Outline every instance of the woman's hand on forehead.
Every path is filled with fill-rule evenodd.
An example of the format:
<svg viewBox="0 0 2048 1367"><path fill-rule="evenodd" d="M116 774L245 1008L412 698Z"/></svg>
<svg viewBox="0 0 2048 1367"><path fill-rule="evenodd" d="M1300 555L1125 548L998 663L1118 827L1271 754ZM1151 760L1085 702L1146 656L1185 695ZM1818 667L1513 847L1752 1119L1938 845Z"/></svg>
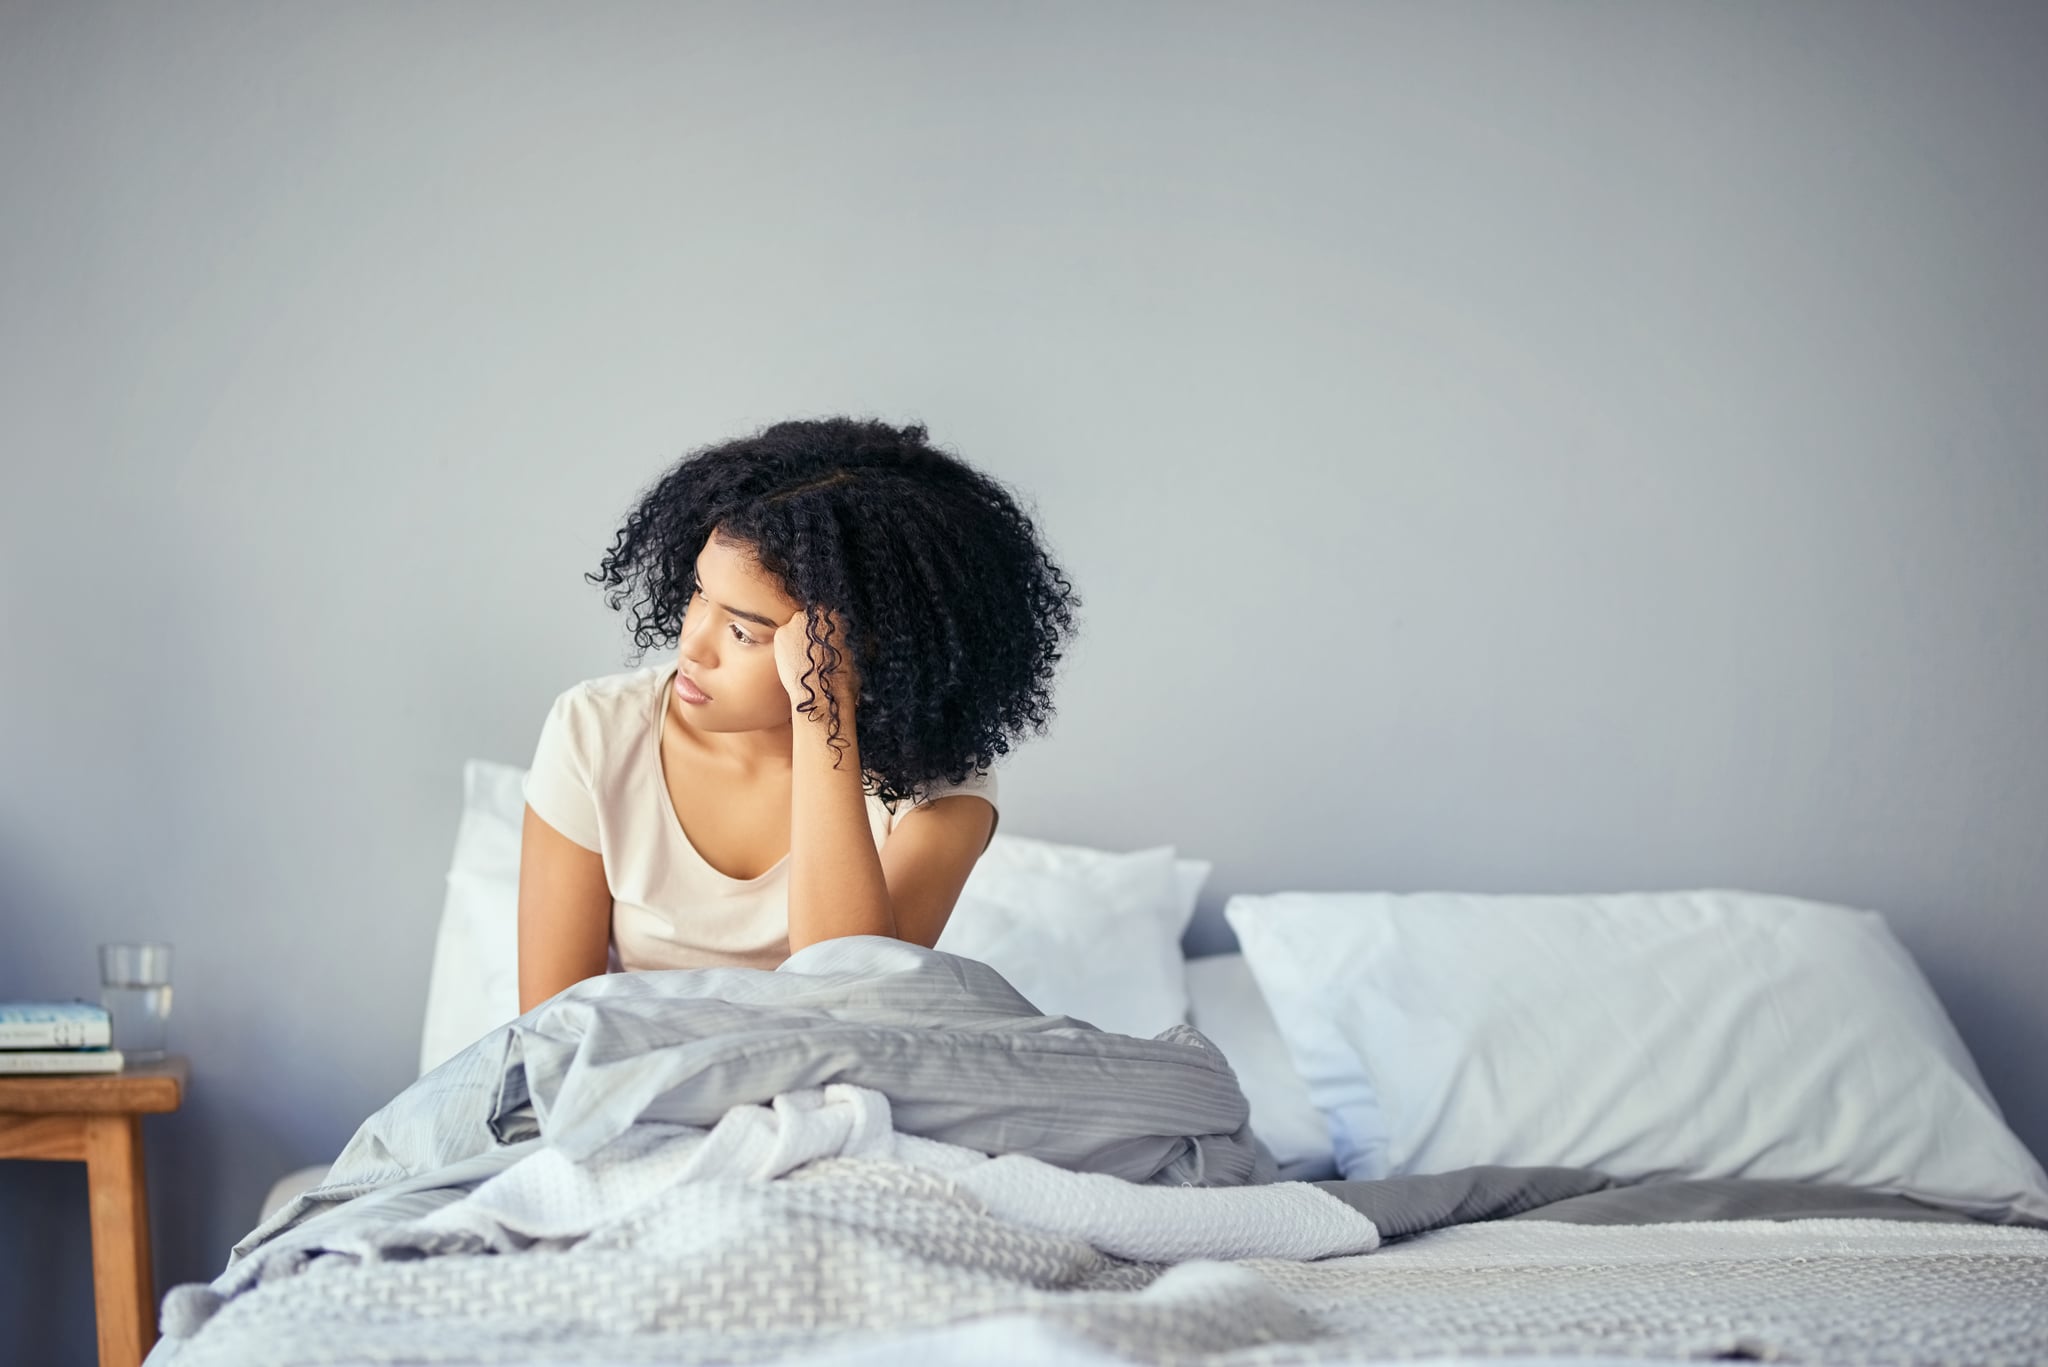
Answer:
<svg viewBox="0 0 2048 1367"><path fill-rule="evenodd" d="M790 697L793 711L808 717L821 718L827 714L822 706L806 711L803 701L805 694L803 676L812 669L813 660L808 631L808 611L799 610L777 629L774 640L775 659L780 679ZM839 652L839 664L830 679L814 678L812 686L822 702L823 694L829 691L838 698L843 716L859 696L859 680L844 620L838 612L828 612L826 637ZM815 661L821 669L825 661L820 659Z"/></svg>

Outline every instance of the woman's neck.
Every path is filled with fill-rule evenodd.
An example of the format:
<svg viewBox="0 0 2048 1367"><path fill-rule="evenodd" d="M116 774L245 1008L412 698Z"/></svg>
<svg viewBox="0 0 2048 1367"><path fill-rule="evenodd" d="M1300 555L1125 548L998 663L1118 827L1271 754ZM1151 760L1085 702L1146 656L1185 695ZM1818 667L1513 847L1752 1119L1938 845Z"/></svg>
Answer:
<svg viewBox="0 0 2048 1367"><path fill-rule="evenodd" d="M738 732L705 732L689 725L672 706L665 719L663 742L672 752L690 756L693 760L727 772L742 781L789 777L793 763L793 731L791 723L775 728Z"/></svg>

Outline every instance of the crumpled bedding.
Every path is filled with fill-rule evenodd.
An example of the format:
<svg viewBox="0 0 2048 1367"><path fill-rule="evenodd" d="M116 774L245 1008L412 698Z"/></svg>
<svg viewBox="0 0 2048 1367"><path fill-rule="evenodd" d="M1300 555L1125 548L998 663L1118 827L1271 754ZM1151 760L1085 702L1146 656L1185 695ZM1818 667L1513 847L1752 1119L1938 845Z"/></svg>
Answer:
<svg viewBox="0 0 2048 1367"><path fill-rule="evenodd" d="M585 1159L638 1123L713 1126L730 1108L836 1082L866 1087L888 1096L897 1130L987 1153L1024 1153L1075 1171L1110 1173L1130 1181L1212 1186L1271 1181L1278 1169L1250 1129L1248 1106L1224 1055L1191 1026L1175 1026L1151 1041L1107 1033L1066 1017L1043 1016L988 965L884 937L857 935L808 945L773 971L724 968L609 974L586 979L477 1041L413 1083L361 1125L319 1186L302 1193L235 1245L229 1263L324 1208L432 1175L535 1137L568 1158Z"/></svg>
<svg viewBox="0 0 2048 1367"><path fill-rule="evenodd" d="M701 1173L664 1182L743 1177L761 1181L823 1157L877 1156L931 1167L940 1149L987 1163L993 1155L1076 1179L1092 1175L1114 1183L1199 1188L1270 1187L1278 1169L1250 1128L1248 1106L1226 1059L1193 1027L1175 1026L1151 1041L1107 1033L1068 1018L1043 1016L987 965L883 937L860 936L809 945L774 971L711 968L589 978L476 1042L408 1087L361 1125L319 1186L300 1194L237 1243L212 1286L178 1288L166 1300L165 1331L191 1338L221 1305L267 1280L352 1253L415 1257L507 1247L452 1239L430 1219L522 1166L579 1169L596 1180L623 1172L657 1140L668 1154L694 1139L718 1150L711 1126L745 1122L744 1108L779 1107L778 1116L833 1089L846 1117L866 1108L867 1121L806 1152L788 1147L800 1127L780 1126L786 1161L749 1174L696 1154ZM1370 1247L1371 1223L1297 1183L1288 1199L1348 1228L1352 1248ZM592 1205L575 1237L604 1223Z"/></svg>
<svg viewBox="0 0 2048 1367"><path fill-rule="evenodd" d="M471 1165L464 1180L408 1191L402 1200L374 1191L327 1217L270 1238L212 1283L211 1294L180 1298L204 1318L226 1298L303 1272L310 1265L568 1249L633 1216L676 1187L716 1183L761 1185L827 1159L865 1159L947 1176L986 1213L1038 1230L1083 1239L1099 1251L1129 1259L1169 1263L1195 1256L1313 1258L1369 1252L1379 1241L1371 1219L1301 1183L1201 1188L1134 1183L1109 1174L1074 1172L1022 1153L994 1156L895 1130L887 1097L870 1089L843 1083L778 1095L767 1106L736 1105L711 1130L656 1122L642 1123L586 1159L532 1141L509 1147L492 1166Z"/></svg>

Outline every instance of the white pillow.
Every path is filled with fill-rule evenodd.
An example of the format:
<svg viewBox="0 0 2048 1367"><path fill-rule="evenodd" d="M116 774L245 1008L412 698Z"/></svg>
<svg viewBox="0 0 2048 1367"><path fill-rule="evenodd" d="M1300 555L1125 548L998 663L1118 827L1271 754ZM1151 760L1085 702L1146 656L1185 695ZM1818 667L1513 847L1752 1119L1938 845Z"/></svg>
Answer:
<svg viewBox="0 0 2048 1367"><path fill-rule="evenodd" d="M973 869L935 948L990 964L1042 1013L1072 1016L1107 1031L1147 1038L1187 1019L1188 1001L1181 941L1209 866L1205 861L1177 861L1171 845L1121 853L998 833Z"/></svg>
<svg viewBox="0 0 2048 1367"><path fill-rule="evenodd" d="M523 821L525 768L471 758L464 766L464 804L446 884L444 906L437 936L421 1040L420 1069L422 1075L496 1027L519 1015L517 977L517 896Z"/></svg>
<svg viewBox="0 0 2048 1367"><path fill-rule="evenodd" d="M517 896L526 768L473 758L464 766L464 800L437 939L421 1041L420 1070L423 1074L517 1014ZM1146 912L1125 929L1146 947L1141 978L1154 983L1141 1021L1160 1019L1162 1001L1179 1021L1186 1007L1178 944L1211 866L1207 861L1174 859L1168 846L1172 867L1170 892L1154 883L1145 888ZM989 889L993 875L1014 867L1066 870L1084 887L1089 886L1078 871L1104 861L1112 872L1131 857L1074 846L1056 846L998 832L970 880L970 888ZM1038 981L1047 966L1080 970L1057 962L1066 922L1057 914L1063 898L1050 896L1044 933L1012 936L1002 951L998 971ZM1056 979L1040 1000L1013 977L1018 990L1050 1014L1071 1014L1107 1029L1116 1028L1088 1013L1105 1014L1094 993ZM1157 936L1171 943L1175 967L1169 976L1157 968ZM1082 963L1092 962L1107 942L1084 944ZM1015 893L998 895L997 906L1016 902ZM962 935L997 928L970 926ZM957 908L953 920L973 912ZM1105 1015L1122 1018L1114 1005Z"/></svg>
<svg viewBox="0 0 2048 1367"><path fill-rule="evenodd" d="M2012 1133L1936 996L1878 914L1798 899L1726 890L1574 896L1289 893L1232 898L1225 911L1316 1102L1350 1138L1348 1177L1441 1172L1482 1164L1585 1167L1628 1179L1737 1177L1841 1184L1904 1195L1995 1221L2048 1216L2048 1176ZM1383 1115L1357 1111L1357 1072Z"/></svg>
<svg viewBox="0 0 2048 1367"><path fill-rule="evenodd" d="M1228 953L1187 960L1185 966L1191 1023L1224 1052L1249 1103L1252 1128L1274 1154L1284 1180L1315 1180L1338 1175L1326 1120L1310 1098L1243 954Z"/></svg>

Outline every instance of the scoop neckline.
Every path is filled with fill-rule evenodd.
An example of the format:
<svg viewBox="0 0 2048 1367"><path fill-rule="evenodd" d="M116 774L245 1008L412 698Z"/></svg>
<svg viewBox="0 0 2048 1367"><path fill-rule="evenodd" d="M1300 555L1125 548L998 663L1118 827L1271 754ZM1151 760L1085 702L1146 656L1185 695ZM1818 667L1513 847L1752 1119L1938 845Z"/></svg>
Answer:
<svg viewBox="0 0 2048 1367"><path fill-rule="evenodd" d="M726 874L709 863L690 838L675 809L666 778L661 747L674 676L680 664L671 664L658 678L657 699L652 730L652 763L660 792L659 801L666 815L668 827L700 868L733 887L748 887L760 884L771 878L788 864L792 852L787 852L764 872L751 878L740 878Z"/></svg>

